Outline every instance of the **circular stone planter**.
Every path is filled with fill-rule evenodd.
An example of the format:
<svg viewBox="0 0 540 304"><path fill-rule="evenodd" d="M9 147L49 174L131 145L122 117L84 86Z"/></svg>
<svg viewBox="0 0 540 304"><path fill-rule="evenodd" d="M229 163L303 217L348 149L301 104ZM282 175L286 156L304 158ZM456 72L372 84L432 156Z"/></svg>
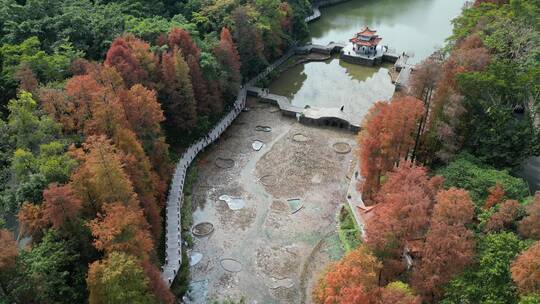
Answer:
<svg viewBox="0 0 540 304"><path fill-rule="evenodd" d="M235 161L231 159L225 158L217 157L214 163L216 166L217 167L223 169L229 169L234 167L235 163Z"/></svg>
<svg viewBox="0 0 540 304"><path fill-rule="evenodd" d="M272 130L273 129L269 126L265 126L259 125L255 127L255 131L264 132L271 132Z"/></svg>
<svg viewBox="0 0 540 304"><path fill-rule="evenodd" d="M226 271L234 273L240 272L242 269L242 264L236 260L231 258L224 258L220 260L220 264L222 268Z"/></svg>
<svg viewBox="0 0 540 304"><path fill-rule="evenodd" d="M310 138L301 133L298 133L293 135L292 140L298 142L306 142L310 140Z"/></svg>
<svg viewBox="0 0 540 304"><path fill-rule="evenodd" d="M278 179L277 176L269 174L270 175L265 175L263 176L259 179L262 184L266 186L273 186L277 184L278 183Z"/></svg>
<svg viewBox="0 0 540 304"><path fill-rule="evenodd" d="M350 152L351 150L351 146L347 143L341 142L337 142L339 143L334 143L332 146L335 152L341 154L346 154Z"/></svg>
<svg viewBox="0 0 540 304"><path fill-rule="evenodd" d="M206 236L210 234L214 231L214 227L212 223L208 222L201 222L192 227L192 234L198 237L202 237Z"/></svg>

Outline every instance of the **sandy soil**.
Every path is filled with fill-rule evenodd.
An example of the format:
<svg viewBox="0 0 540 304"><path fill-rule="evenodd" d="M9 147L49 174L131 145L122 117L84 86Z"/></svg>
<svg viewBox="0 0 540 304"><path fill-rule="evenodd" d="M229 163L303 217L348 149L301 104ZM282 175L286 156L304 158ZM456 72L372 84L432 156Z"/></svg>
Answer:
<svg viewBox="0 0 540 304"><path fill-rule="evenodd" d="M207 303L214 299L245 297L247 303L310 303L310 290L318 272L329 262L340 257L342 253L335 233L336 215L339 204L344 202L349 181L346 176L355 150L344 154L336 153L333 147L335 143L347 143L354 147L354 134L343 130L327 129L299 124L293 119L282 116L273 106L248 100L249 112L244 112L217 143L200 156L199 163L199 176L194 193L194 223L206 221L214 223L215 231L208 237L196 238L193 250L204 255L200 263L192 268L192 297L194 303ZM217 198L224 194L245 199L246 208L236 211L230 210L225 202ZM286 200L299 197L304 207L293 215ZM215 162L218 158L234 160L233 168L218 168ZM265 143L261 151L254 151L250 144L257 139ZM273 130L268 133L255 130L257 125L270 126ZM223 258L228 269L241 270L236 273L223 269Z"/></svg>

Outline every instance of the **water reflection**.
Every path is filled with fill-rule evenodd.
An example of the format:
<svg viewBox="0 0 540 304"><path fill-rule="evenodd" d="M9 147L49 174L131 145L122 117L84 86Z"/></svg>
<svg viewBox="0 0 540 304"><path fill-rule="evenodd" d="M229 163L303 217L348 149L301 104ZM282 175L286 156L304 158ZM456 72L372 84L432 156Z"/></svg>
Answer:
<svg viewBox="0 0 540 304"><path fill-rule="evenodd" d="M326 44L330 42L346 42L355 33L367 25L378 30L383 39L383 44L400 51L408 51L414 53L411 63L419 62L428 56L437 48L442 46L445 40L451 33L451 19L458 15L466 0L352 0L345 3L322 9L322 18L310 24L311 38L312 42L318 44ZM270 87L271 92L287 96L291 99L292 104L297 106L338 107L344 106L345 111L362 116L366 113L372 103L376 101L390 98L394 91L388 72L388 66L373 68L357 66L343 62L336 58L325 62L313 62L294 67L281 75Z"/></svg>
<svg viewBox="0 0 540 304"><path fill-rule="evenodd" d="M363 115L374 101L391 98L395 87L391 83L387 66L379 67L364 67L346 63L336 58L322 62L313 62L295 67L284 73L270 85L270 90L274 93L289 97L293 105L301 107L309 106L316 107L339 107L344 106L344 111L356 114Z"/></svg>
<svg viewBox="0 0 540 304"><path fill-rule="evenodd" d="M399 51L408 51L414 53L413 62L418 62L430 55L435 49L443 46L445 40L451 33L452 26L450 20L459 14L466 0L403 0L399 1L391 0L352 0L346 3L322 9L323 17L310 25L312 42L318 44L326 44L332 41L339 42L347 42L352 35L367 25L377 30L383 39L382 44L387 45Z"/></svg>

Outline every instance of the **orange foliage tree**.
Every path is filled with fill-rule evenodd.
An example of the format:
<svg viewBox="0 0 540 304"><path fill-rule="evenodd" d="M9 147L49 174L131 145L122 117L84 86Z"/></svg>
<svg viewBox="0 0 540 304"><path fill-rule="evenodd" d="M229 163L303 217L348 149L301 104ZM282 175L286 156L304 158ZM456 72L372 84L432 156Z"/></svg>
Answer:
<svg viewBox="0 0 540 304"><path fill-rule="evenodd" d="M358 139L359 150L360 172L363 178L361 185L364 200L371 201L374 193L378 192L381 182L381 177L399 163L400 159L407 157L414 144L414 132L417 127L418 120L422 114L423 110L423 106L422 101L412 97L395 98L390 102L378 102L373 105L363 121L362 130L359 134Z"/></svg>
<svg viewBox="0 0 540 304"><path fill-rule="evenodd" d="M18 214L18 218L20 226L20 234L25 235L31 236L34 240L36 242L40 240L43 234L43 230L48 226L48 222L43 216L43 212L42 208L38 205L33 204L28 202L24 202L20 208Z"/></svg>
<svg viewBox="0 0 540 304"><path fill-rule="evenodd" d="M17 244L13 237L12 233L5 229L0 229L0 271L4 271L5 269L13 267L15 264L16 258L18 253Z"/></svg>
<svg viewBox="0 0 540 304"><path fill-rule="evenodd" d="M367 303L359 303L362 304L420 304L422 299L414 294L406 284L399 282L392 282L386 286L378 289L371 293L370 297L370 301Z"/></svg>
<svg viewBox="0 0 540 304"><path fill-rule="evenodd" d="M473 34L457 44L454 48L449 57L444 63L441 70L440 80L438 81L436 90L433 94L433 101L430 105L431 109L427 118L427 133L423 138L423 157L422 161L425 163L429 162L436 158L446 162L458 151L462 144L463 138L459 134L457 129L460 123L462 116L465 112L462 102L463 98L460 93L457 82L457 77L459 73L479 71L484 70L491 60L489 51L483 44L482 40L477 34Z"/></svg>
<svg viewBox="0 0 540 304"><path fill-rule="evenodd" d="M413 274L411 280L413 285L424 297L424 301L435 302L441 298L444 292L443 287L455 276L460 273L472 262L475 252L475 243L473 233L464 226L471 223L474 216L474 205L467 191L454 188L437 193L437 202L434 208L430 228L421 252L421 258L417 266L413 268Z"/></svg>
<svg viewBox="0 0 540 304"><path fill-rule="evenodd" d="M127 35L125 36L116 38L111 45L106 56L105 65L113 67L121 74L124 81L128 88L136 84L142 84L149 87L153 87L156 85L150 80L156 71L157 60L154 54L150 49L150 45L142 40L138 39L131 35Z"/></svg>
<svg viewBox="0 0 540 304"><path fill-rule="evenodd" d="M192 82L189 73L189 68L184 58L180 49L174 48L173 50L162 54L160 80L164 88L160 92L160 97L165 113L166 119L165 123L169 129L177 131L188 131L195 127L197 119L196 107L196 102L194 94Z"/></svg>
<svg viewBox="0 0 540 304"><path fill-rule="evenodd" d="M82 202L73 192L70 185L64 185L60 186L56 184L51 184L43 193L44 200L42 206L43 215L45 219L52 224L52 228L58 229L63 226L66 221L68 221L77 216L82 207Z"/></svg>
<svg viewBox="0 0 540 304"><path fill-rule="evenodd" d="M488 197L487 197L484 205L484 209L489 209L497 204L502 202L506 194L501 184L499 183L498 183L494 186L489 188L489 193Z"/></svg>
<svg viewBox="0 0 540 304"><path fill-rule="evenodd" d="M527 238L540 239L540 195L536 194L532 202L526 207L526 211L527 215L519 222L519 233L523 236Z"/></svg>
<svg viewBox="0 0 540 304"><path fill-rule="evenodd" d="M92 234L95 238L94 245L97 249L109 253L115 251L121 251L142 258L143 260L148 259L153 249L154 243L149 232L149 228L141 209L135 205L126 205L118 202L103 205L104 212L98 214L97 218L89 222L89 227L91 228Z"/></svg>
<svg viewBox="0 0 540 304"><path fill-rule="evenodd" d="M233 41L232 36L228 28L225 27L221 29L219 45L214 49L214 53L218 61L227 73L227 77L225 81L221 80L221 86L228 97L234 96L241 81L240 66L240 58L236 46Z"/></svg>
<svg viewBox="0 0 540 304"><path fill-rule="evenodd" d="M515 200L507 200L499 206L499 209L493 214L490 217L486 223L484 229L486 232L497 231L508 228L513 225L521 210L521 206L519 202Z"/></svg>
<svg viewBox="0 0 540 304"><path fill-rule="evenodd" d="M378 275L381 266L375 257L370 254L366 247L361 246L351 251L339 261L328 266L326 272L322 274L313 292L313 298L316 303L326 304L337 303L367 303L369 296L368 294L372 289L377 287Z"/></svg>
<svg viewBox="0 0 540 304"><path fill-rule="evenodd" d="M531 247L520 254L513 263L511 267L511 271L512 277L522 295L527 295L535 293L540 294L540 242L535 242Z"/></svg>
<svg viewBox="0 0 540 304"><path fill-rule="evenodd" d="M421 238L425 235L429 225L429 217L435 201L435 197L442 185L442 178L437 176L430 179L424 167L414 165L409 162L402 162L398 168L388 174L388 178L381 188L376 197L377 206L370 212L374 213L366 222L366 243L383 262L383 279L390 280L405 269L402 257L402 253L407 242Z"/></svg>
<svg viewBox="0 0 540 304"><path fill-rule="evenodd" d="M94 214L101 210L102 205L106 203L122 202L127 205L134 205L137 197L133 190L133 185L124 169L123 156L104 136L89 136L82 148L73 152L82 164L74 173L72 176L71 186L83 203L88 212Z"/></svg>

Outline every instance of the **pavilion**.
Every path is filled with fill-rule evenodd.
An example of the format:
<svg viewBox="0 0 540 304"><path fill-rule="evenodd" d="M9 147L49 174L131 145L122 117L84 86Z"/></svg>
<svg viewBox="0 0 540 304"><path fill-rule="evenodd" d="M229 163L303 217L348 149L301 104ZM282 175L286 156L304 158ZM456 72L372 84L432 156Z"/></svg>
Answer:
<svg viewBox="0 0 540 304"><path fill-rule="evenodd" d="M360 55L362 54L368 56L373 55L377 55L377 47L380 42L383 39L377 35L376 30L372 30L367 25L363 30L357 33L354 37L349 40L352 44L352 48L356 53Z"/></svg>
<svg viewBox="0 0 540 304"><path fill-rule="evenodd" d="M376 30L370 29L367 25L363 30L355 34L353 38L349 39L349 43L342 48L340 58L347 62L355 64L371 66L379 65L385 62L395 63L398 60L399 56L393 52L389 52L388 46L379 46L379 44L383 39L378 35Z"/></svg>

